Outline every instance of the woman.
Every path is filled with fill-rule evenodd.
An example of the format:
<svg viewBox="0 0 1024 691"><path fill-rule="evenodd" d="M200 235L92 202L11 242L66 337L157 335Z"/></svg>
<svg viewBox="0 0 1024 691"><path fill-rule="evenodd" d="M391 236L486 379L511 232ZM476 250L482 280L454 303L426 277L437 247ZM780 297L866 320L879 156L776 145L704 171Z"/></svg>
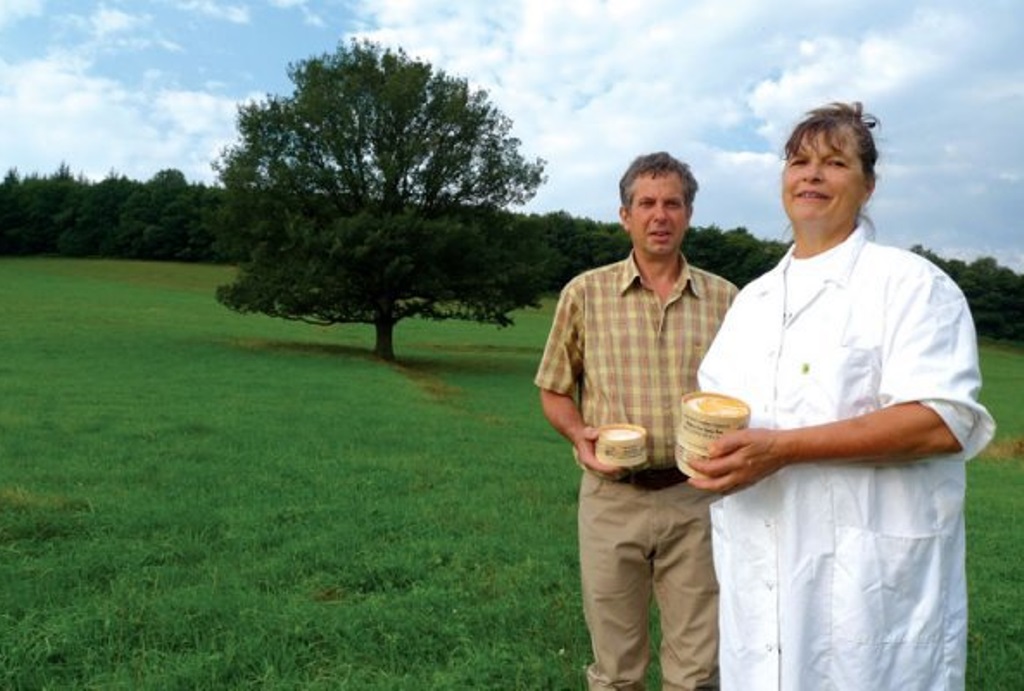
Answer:
<svg viewBox="0 0 1024 691"><path fill-rule="evenodd" d="M966 301L954 282L925 259L909 252L875 244L860 220L875 187L877 151L871 131L876 122L856 104L834 104L813 111L796 127L786 145L781 197L793 230L794 244L778 266L746 287L734 303L698 372L701 389L735 395L751 405L751 428L723 436L711 448L709 459L691 464L708 478L689 480L696 487L725 494L712 508L715 563L720 583L721 668L723 689L750 691L758 689L963 689L967 628L963 508L966 460L979 452L994 435L994 420L977 401L980 384L975 331Z"/></svg>

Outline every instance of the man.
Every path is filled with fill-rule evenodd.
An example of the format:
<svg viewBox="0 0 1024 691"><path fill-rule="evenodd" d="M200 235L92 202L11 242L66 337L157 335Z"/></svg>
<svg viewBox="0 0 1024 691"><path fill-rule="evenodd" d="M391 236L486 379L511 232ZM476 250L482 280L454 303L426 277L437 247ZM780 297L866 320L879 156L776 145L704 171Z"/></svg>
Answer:
<svg viewBox="0 0 1024 691"><path fill-rule="evenodd" d="M625 260L582 273L563 288L536 378L544 414L553 427L570 442L583 471L579 497L578 524L584 612L591 637L594 659L587 670L589 689L643 689L650 656L648 630L652 596L659 609L662 638L660 657L664 690L717 688L717 585L712 564L708 507L715 496L690 487L674 462L674 433L682 394L696 390L696 370L737 290L730 282L689 265L681 252L698 186L687 165L662 152L637 157L620 180L620 220L632 243L632 253ZM612 423L630 423L647 429L648 455L647 467L627 473L599 462L595 455L596 427Z"/></svg>

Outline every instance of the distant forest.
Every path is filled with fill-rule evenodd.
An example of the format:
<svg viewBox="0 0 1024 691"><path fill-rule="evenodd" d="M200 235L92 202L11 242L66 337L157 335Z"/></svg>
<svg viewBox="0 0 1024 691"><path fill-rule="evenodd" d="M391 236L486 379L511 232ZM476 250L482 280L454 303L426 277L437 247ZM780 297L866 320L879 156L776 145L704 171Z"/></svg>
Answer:
<svg viewBox="0 0 1024 691"><path fill-rule="evenodd" d="M22 175L10 168L0 185L0 256L42 255L229 264L239 260L217 242L223 222L224 189L188 181L180 170L162 170L144 183L114 173L96 183L73 175L65 164L52 175ZM987 256L969 262L946 259L919 245L910 249L930 259L956 281L968 298L980 336L996 340L1024 342L1024 277ZM542 233L550 251L546 267L550 291L555 292L579 271L621 259L629 251L629 240L617 223L600 222L559 212L544 214L515 214L518 227ZM741 286L771 268L785 253L788 243L760 240L741 227L727 230L712 226L691 228L683 249L690 263L721 275Z"/></svg>

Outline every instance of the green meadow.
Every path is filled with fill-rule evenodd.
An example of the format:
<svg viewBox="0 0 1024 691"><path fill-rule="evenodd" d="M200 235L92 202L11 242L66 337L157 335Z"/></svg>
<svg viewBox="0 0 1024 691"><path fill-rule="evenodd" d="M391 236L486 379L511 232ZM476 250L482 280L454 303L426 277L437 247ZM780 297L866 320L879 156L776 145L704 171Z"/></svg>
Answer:
<svg viewBox="0 0 1024 691"><path fill-rule="evenodd" d="M579 601L575 513L577 473L566 446L541 416L532 378L549 325L550 307L519 312L509 329L456 322L403 321L394 333L398 365L372 358L372 326L323 327L232 313L212 300L214 287L230 279L230 269L212 266L36 258L0 260L0 689L518 689L583 690L589 644ZM968 468L968 560L971 607L968 688L1018 689L1024 653L1024 501L1018 489L1024 476L1024 350L986 344L983 350L984 394L1001 427L997 442Z"/></svg>

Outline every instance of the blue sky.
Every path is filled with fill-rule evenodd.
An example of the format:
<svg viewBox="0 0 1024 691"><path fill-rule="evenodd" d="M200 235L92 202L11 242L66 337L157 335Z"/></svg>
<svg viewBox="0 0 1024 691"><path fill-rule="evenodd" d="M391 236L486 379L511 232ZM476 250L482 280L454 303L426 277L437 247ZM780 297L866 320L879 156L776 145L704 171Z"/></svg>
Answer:
<svg viewBox="0 0 1024 691"><path fill-rule="evenodd" d="M780 148L791 126L810 108L835 100L860 100L881 122L879 184L869 209L880 242L905 247L920 243L946 257L993 256L1002 264L1024 273L1024 50L1024 4L1015 0L786 0L461 0L0 0L0 171L49 174L65 162L73 172L98 180L113 172L144 181L162 169L177 168L193 181L215 182L211 163L234 138L237 106L246 101L291 93L287 65L331 51L356 36L405 51L488 92L491 102L512 119L524 155L546 159L548 181L524 210L542 212L558 210L609 222L617 217L617 178L635 154L665 149L690 163L701 184L693 221L696 225L743 226L761 238L785 240L789 231L779 202Z"/></svg>

